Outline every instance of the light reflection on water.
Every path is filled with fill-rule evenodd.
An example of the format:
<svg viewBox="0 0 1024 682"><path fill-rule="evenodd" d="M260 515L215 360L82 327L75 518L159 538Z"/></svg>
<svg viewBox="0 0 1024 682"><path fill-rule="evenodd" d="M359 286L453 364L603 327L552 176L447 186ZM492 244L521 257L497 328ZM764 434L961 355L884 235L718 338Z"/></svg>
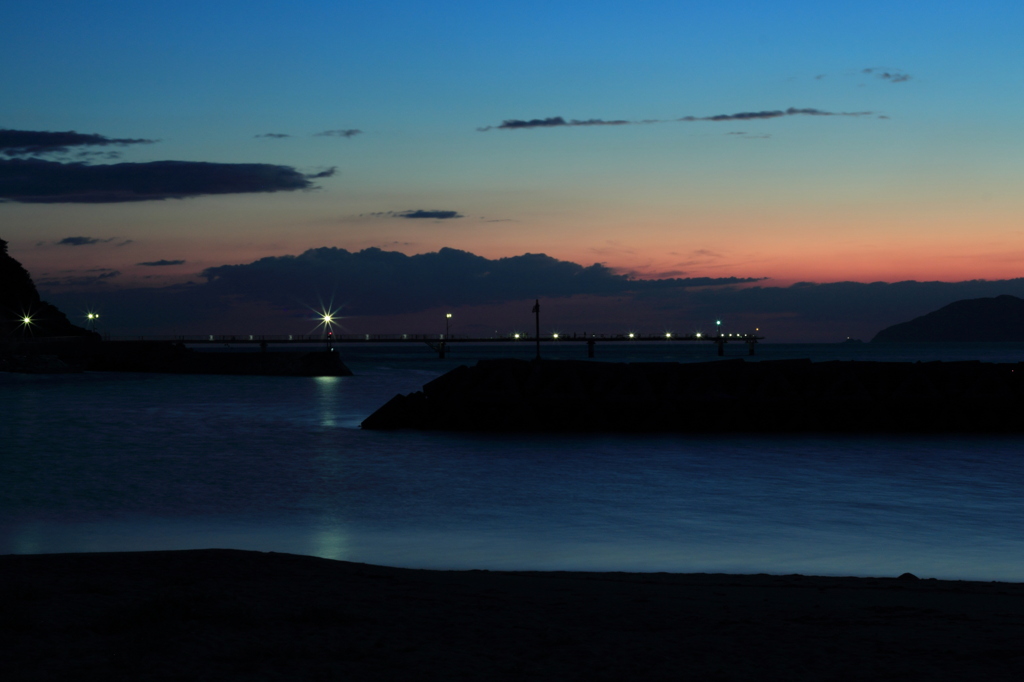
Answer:
<svg viewBox="0 0 1024 682"><path fill-rule="evenodd" d="M359 431L358 422L395 393L412 391L455 362L417 361L385 355L352 361L358 376L339 378L198 377L116 374L53 376L0 375L0 553L227 547L313 554L333 558L415 567L705 571L893 575L908 571L934 577L1024 580L1024 467L1019 458L1024 439L1013 437L495 435Z"/></svg>

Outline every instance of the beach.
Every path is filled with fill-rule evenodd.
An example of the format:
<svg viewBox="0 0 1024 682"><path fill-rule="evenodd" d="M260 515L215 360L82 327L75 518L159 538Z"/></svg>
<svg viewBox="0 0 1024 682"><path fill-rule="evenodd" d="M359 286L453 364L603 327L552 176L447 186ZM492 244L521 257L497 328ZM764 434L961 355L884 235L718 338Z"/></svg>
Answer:
<svg viewBox="0 0 1024 682"><path fill-rule="evenodd" d="M411 570L360 564L299 555L231 550L171 551L0 556L0 652L6 680L124 679L139 680L483 680L659 679L730 680L909 680L1020 679L1024 666L1024 584L935 580L907 575L875 578L702 574Z"/></svg>

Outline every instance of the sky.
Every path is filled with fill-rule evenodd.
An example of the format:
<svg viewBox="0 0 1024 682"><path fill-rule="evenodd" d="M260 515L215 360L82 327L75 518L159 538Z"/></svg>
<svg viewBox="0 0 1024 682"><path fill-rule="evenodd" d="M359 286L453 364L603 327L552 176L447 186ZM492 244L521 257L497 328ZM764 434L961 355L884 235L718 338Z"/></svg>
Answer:
<svg viewBox="0 0 1024 682"><path fill-rule="evenodd" d="M9 0L0 53L0 234L47 298L74 318L101 309L106 333L306 333L313 308L336 307L348 333L434 332L449 311L465 335L530 327L532 299L544 300L545 331L693 331L722 316L737 332L759 327L769 340L829 341L864 336L964 297L1023 294L1024 48L1024 4L1006 1L950 2L587 2L134 2Z"/></svg>

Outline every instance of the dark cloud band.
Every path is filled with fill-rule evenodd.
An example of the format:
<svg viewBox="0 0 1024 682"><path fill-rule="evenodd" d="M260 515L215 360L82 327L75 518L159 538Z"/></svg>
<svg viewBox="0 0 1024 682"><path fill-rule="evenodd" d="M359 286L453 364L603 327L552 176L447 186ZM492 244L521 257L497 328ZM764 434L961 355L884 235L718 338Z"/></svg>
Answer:
<svg viewBox="0 0 1024 682"><path fill-rule="evenodd" d="M19 156L49 154L66 152L73 147L108 146L112 145L121 146L137 144L149 144L156 141L147 139L111 138L96 134L82 134L74 131L58 132L16 130L9 129L0 129L0 154L8 156Z"/></svg>
<svg viewBox="0 0 1024 682"><path fill-rule="evenodd" d="M120 163L104 165L89 165L78 163L62 163L37 159L0 160L0 201L5 200L26 203L114 203L182 198L220 194L256 193L316 189L312 179L333 176L334 169L306 176L292 167L267 164L232 164L182 161L161 161L146 163Z"/></svg>

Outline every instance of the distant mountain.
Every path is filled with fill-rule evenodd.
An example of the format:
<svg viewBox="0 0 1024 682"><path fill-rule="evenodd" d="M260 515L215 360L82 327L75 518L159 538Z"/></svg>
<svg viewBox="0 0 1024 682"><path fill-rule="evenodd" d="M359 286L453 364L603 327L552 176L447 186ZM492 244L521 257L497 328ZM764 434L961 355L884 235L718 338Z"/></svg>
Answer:
<svg viewBox="0 0 1024 682"><path fill-rule="evenodd" d="M1003 295L993 298L982 298L957 301L938 310L906 322L894 325L882 330L873 338L871 342L1024 342L1024 299L1008 295Z"/></svg>
<svg viewBox="0 0 1024 682"><path fill-rule="evenodd" d="M29 274L20 263L7 254L7 242L0 238L0 342L13 338L36 338L60 336L93 336L94 333L70 323L65 314L52 305L42 300ZM32 321L27 325L22 321L27 316Z"/></svg>

